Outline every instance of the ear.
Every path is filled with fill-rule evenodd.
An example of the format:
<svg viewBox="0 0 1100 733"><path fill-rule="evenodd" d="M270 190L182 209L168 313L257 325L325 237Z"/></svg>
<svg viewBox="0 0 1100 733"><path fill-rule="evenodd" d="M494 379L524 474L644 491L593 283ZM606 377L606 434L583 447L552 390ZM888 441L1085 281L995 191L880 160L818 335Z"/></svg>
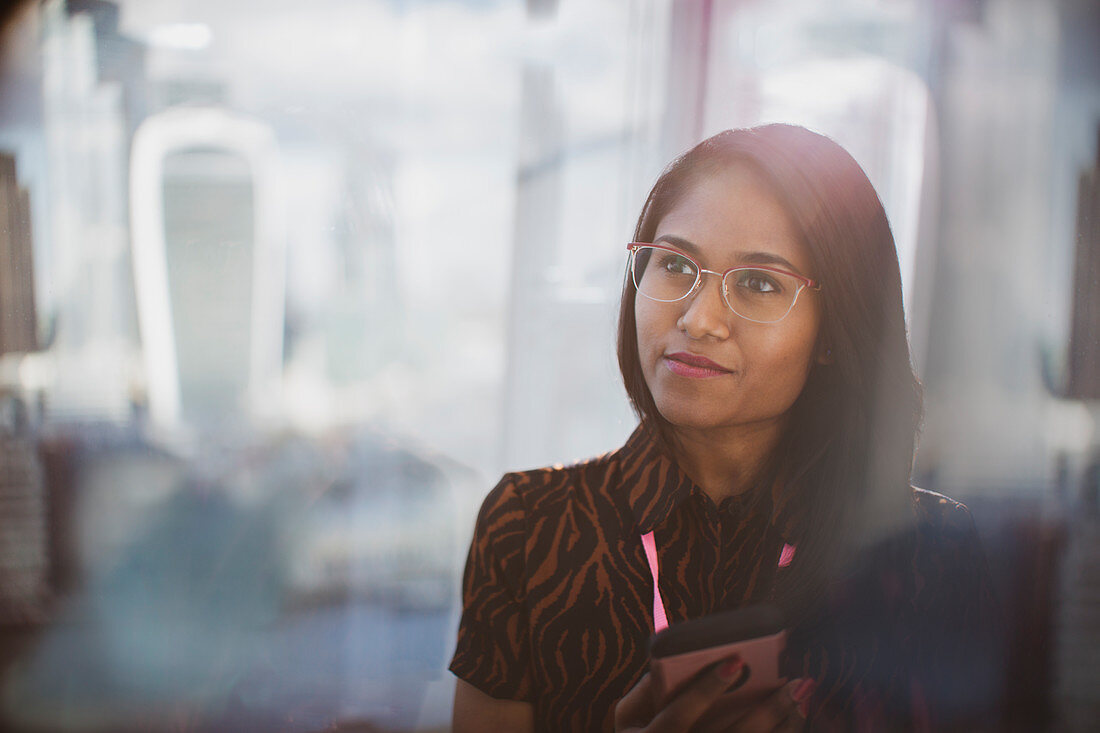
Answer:
<svg viewBox="0 0 1100 733"><path fill-rule="evenodd" d="M816 359L816 363L822 365L829 365L833 363L834 359L832 349L825 344L822 344L818 349Z"/></svg>

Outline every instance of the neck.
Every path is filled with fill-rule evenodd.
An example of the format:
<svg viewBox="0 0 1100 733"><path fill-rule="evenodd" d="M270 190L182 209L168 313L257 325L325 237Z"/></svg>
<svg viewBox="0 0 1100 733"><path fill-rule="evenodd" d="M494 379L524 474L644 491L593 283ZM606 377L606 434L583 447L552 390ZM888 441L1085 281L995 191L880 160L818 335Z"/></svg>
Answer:
<svg viewBox="0 0 1100 733"><path fill-rule="evenodd" d="M674 449L681 468L716 504L729 496L741 494L753 487L778 444L783 425L776 421L764 424L738 427L724 430L672 427Z"/></svg>

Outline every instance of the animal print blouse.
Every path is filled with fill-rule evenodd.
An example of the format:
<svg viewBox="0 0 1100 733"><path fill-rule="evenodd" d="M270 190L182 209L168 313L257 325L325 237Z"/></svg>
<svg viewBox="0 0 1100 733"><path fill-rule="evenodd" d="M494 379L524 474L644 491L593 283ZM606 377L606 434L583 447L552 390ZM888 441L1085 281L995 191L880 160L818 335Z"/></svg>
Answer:
<svg viewBox="0 0 1100 733"><path fill-rule="evenodd" d="M463 610L451 672L494 698L531 702L539 731L612 731L614 705L648 669L648 642L653 632L653 583L639 535L654 530L659 555L661 592L670 623L769 600L778 574L789 571L777 563L785 542L797 543L790 507L773 506L769 492L746 492L715 505L665 454L644 425L619 450L581 464L507 474L485 499L477 522L463 580ZM819 682L810 704L809 730L924 730L990 714L997 693L996 610L976 532L966 507L937 493L914 489L915 529L875 556L887 559L834 584L826 610L791 633L783 671L790 677L812 676Z"/></svg>

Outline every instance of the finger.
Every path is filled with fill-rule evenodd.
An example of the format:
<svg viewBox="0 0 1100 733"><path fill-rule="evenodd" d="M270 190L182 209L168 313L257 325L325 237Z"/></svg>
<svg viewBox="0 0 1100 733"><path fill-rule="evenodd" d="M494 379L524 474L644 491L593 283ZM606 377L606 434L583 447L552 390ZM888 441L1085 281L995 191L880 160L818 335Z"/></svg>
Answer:
<svg viewBox="0 0 1100 733"><path fill-rule="evenodd" d="M729 686L733 682L740 678L744 669L744 664L738 657L732 657L719 663L693 681L661 710L646 730L652 733L667 733L686 731L700 719Z"/></svg>
<svg viewBox="0 0 1100 733"><path fill-rule="evenodd" d="M738 721L745 716L747 710L743 707L731 707L724 710L716 711L712 709L691 729L692 733L727 733L731 731L739 730L737 726Z"/></svg>
<svg viewBox="0 0 1100 733"><path fill-rule="evenodd" d="M788 685L790 695L796 707L797 714L804 720L808 717L808 712L810 700L816 688L816 681L811 678L803 678L800 680L796 680L799 684L794 686Z"/></svg>
<svg viewBox="0 0 1100 733"><path fill-rule="evenodd" d="M800 708L813 692L814 682L811 678L793 680L762 699L746 711L745 715L738 721L737 730L749 733L766 733L774 731L799 730L806 719Z"/></svg>
<svg viewBox="0 0 1100 733"><path fill-rule="evenodd" d="M806 729L807 718L804 704L796 704L793 711L780 726L775 729L775 733L799 733Z"/></svg>
<svg viewBox="0 0 1100 733"><path fill-rule="evenodd" d="M789 692L795 704L795 712L788 720L791 726L789 730L798 731L803 730L807 721L810 701L817 685L816 680L809 678L803 678L798 686Z"/></svg>
<svg viewBox="0 0 1100 733"><path fill-rule="evenodd" d="M648 671L631 689L627 694L616 703L614 710L615 731L625 730L633 726L644 726L653 716L654 699L657 693L656 687L653 683Z"/></svg>
<svg viewBox="0 0 1100 733"><path fill-rule="evenodd" d="M728 699L723 697L718 700L696 725L692 730L692 733L725 733L742 730L740 723L749 716L760 703L760 698L744 699Z"/></svg>
<svg viewBox="0 0 1100 733"><path fill-rule="evenodd" d="M799 733L805 730L807 719L803 711L801 706L796 706L794 712L776 729L776 733Z"/></svg>

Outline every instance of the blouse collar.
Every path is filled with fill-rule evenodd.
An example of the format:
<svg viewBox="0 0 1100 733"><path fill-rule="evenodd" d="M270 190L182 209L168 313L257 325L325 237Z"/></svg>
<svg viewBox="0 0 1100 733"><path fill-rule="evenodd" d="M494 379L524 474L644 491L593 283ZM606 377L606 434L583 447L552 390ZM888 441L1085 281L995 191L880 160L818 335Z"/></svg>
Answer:
<svg viewBox="0 0 1100 733"><path fill-rule="evenodd" d="M643 421L630 436L621 450L622 485L627 488L626 498L640 534L648 533L663 522L684 500L693 494L698 494L709 501L704 492L683 471L662 445L653 426ZM737 515L752 514L766 515L785 541L795 545L801 534L802 515L797 509L801 502L792 501L786 494L781 477L777 477L770 491L746 491L722 501L721 509Z"/></svg>

